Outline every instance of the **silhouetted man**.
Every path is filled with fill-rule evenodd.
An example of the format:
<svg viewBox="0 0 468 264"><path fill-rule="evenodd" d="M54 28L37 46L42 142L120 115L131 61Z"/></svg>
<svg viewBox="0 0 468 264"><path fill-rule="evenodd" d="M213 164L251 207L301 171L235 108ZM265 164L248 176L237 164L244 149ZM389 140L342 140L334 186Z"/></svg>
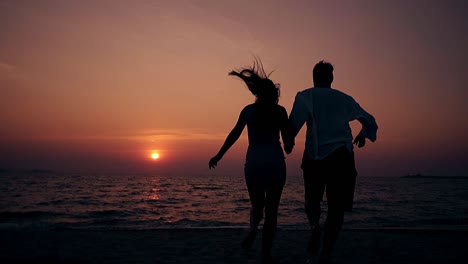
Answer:
<svg viewBox="0 0 468 264"><path fill-rule="evenodd" d="M359 104L350 96L331 87L334 78L333 73L334 68L329 62L321 61L313 68L313 75L314 87L297 93L293 107L289 117L294 138L306 122L307 126L305 149L301 167L303 172L305 191L305 209L311 228L311 232L307 247L308 252L310 256L319 255L319 263L329 263L334 245L343 224L344 212L352 209L355 181L357 174L354 158L353 143L359 147L363 147L367 138L374 142L376 138L377 126L374 117L361 108ZM324 229L322 245L319 221L321 212L321 201L326 188L328 212ZM358 120L362 125L362 129L353 141L349 121Z"/></svg>

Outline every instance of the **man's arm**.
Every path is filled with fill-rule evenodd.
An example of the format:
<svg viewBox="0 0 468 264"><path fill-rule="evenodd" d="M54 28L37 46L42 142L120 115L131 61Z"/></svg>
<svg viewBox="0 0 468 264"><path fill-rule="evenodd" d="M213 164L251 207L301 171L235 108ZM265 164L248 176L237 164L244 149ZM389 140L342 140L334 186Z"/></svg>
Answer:
<svg viewBox="0 0 468 264"><path fill-rule="evenodd" d="M378 126L376 122L374 117L363 109L358 103L354 101L353 106L353 110L350 112L352 113L351 120L358 120L362 126L361 130L355 138L353 142L355 144L359 147L363 147L365 144L365 139L367 138L373 142L376 140Z"/></svg>
<svg viewBox="0 0 468 264"><path fill-rule="evenodd" d="M294 141L294 137L295 138L306 121L309 112L305 101L303 97L300 93L298 93L295 98L294 104L289 117L289 121L291 132L291 136Z"/></svg>

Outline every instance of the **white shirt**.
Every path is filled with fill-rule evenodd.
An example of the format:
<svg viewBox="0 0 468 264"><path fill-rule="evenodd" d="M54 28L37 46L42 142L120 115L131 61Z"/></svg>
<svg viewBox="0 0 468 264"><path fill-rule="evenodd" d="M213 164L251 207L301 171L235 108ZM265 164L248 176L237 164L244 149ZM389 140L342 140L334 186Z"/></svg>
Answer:
<svg viewBox="0 0 468 264"><path fill-rule="evenodd" d="M373 116L368 113L350 96L342 92L332 88L313 87L297 93L293 107L289 117L291 125L293 138L295 137L305 122L307 125L305 149L311 159L315 160L319 160L323 159L340 147L345 146L351 151L353 150L353 138L349 124L350 121L357 120L362 124L362 129L359 134L369 139L373 142L376 140L377 125Z"/></svg>

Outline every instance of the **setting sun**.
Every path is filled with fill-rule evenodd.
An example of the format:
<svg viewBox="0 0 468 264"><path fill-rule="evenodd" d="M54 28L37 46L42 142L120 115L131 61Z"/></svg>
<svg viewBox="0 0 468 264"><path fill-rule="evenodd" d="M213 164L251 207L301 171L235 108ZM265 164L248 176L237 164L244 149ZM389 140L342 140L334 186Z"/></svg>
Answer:
<svg viewBox="0 0 468 264"><path fill-rule="evenodd" d="M155 152L154 152L152 153L151 154L151 158L155 160L160 158L160 154Z"/></svg>

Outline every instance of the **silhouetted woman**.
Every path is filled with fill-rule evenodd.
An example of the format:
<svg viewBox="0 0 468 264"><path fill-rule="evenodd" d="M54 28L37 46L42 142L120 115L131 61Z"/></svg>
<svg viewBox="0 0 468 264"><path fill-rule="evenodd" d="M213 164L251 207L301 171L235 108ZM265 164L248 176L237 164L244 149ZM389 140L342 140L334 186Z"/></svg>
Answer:
<svg viewBox="0 0 468 264"><path fill-rule="evenodd" d="M287 113L284 107L278 105L279 95L279 87L270 80L264 70L261 62L257 59L252 67L243 69L239 71L231 71L229 75L236 76L243 80L256 99L255 103L247 105L240 113L237 123L226 139L218 154L209 161L209 169L214 168L228 150L238 139L247 124L249 144L246 157L244 172L251 204L250 219L250 229L248 234L241 244L244 249L250 249L255 239L259 224L263 217L263 210L265 210L265 219L262 231L262 260L268 263L271 259L271 250L277 225L277 213L279 203L286 177L286 170L285 159L280 141L280 133L283 140L285 152L289 154L292 150L293 144L289 131L289 126Z"/></svg>

